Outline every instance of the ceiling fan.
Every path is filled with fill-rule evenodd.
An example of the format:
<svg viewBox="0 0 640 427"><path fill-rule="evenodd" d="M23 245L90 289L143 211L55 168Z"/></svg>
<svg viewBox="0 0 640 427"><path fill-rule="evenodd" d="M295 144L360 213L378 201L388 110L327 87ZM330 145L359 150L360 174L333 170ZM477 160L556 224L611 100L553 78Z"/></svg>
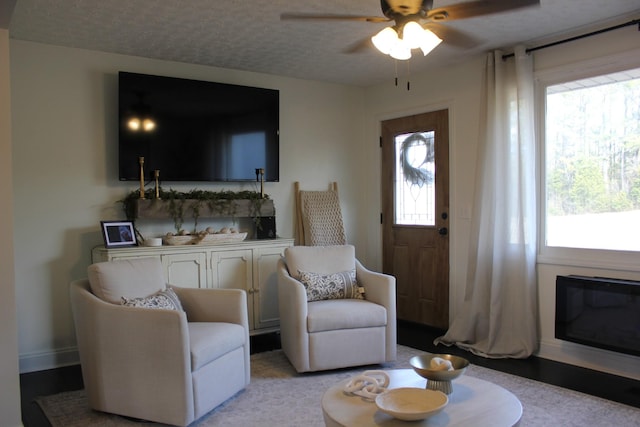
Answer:
<svg viewBox="0 0 640 427"><path fill-rule="evenodd" d="M470 47L477 44L477 40L461 31L447 27L441 23L510 11L526 7L539 5L540 0L484 0L468 1L443 7L433 8L434 0L380 0L383 16L367 16L328 14L282 13L281 20L335 20L358 21L377 23L394 22L393 26L387 27L369 39L357 42L345 51L350 53L360 51L372 43L380 51L391 56L396 59L405 60L411 58L411 50L420 48L425 56L442 41L458 47Z"/></svg>

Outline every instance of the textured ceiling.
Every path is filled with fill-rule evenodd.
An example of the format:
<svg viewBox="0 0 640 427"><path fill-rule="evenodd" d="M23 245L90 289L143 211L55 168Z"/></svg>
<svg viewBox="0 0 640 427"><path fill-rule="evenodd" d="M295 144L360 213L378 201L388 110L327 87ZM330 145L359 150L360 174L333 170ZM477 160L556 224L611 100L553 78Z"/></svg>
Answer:
<svg viewBox="0 0 640 427"><path fill-rule="evenodd" d="M57 45L258 72L306 79L365 86L392 80L396 62L371 48L359 53L344 53L347 48L371 36L386 25L378 23L343 21L280 21L280 13L310 13L382 16L379 0L192 0L170 1L144 0L17 0L9 25L10 38ZM532 45L602 28L640 17L640 0L541 0L541 6L511 12L445 23L482 41L473 48L459 48L443 43L426 57L415 54L409 62L411 73L458 63L474 55L496 48L507 48L521 42ZM434 0L434 8L463 2L459 0Z"/></svg>

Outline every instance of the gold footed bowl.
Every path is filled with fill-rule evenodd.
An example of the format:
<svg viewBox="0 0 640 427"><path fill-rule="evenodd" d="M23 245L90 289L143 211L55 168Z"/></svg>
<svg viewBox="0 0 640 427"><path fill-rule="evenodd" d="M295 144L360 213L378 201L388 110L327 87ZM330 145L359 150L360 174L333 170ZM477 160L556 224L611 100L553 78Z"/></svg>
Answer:
<svg viewBox="0 0 640 427"><path fill-rule="evenodd" d="M446 354L422 354L424 355L415 356L410 359L410 364L415 372L427 380L426 389L441 391L449 396L453 391L452 381L462 375L469 365L469 361L462 357ZM432 366L432 360L435 358L445 359L443 360L450 362L453 369L449 370L437 369Z"/></svg>

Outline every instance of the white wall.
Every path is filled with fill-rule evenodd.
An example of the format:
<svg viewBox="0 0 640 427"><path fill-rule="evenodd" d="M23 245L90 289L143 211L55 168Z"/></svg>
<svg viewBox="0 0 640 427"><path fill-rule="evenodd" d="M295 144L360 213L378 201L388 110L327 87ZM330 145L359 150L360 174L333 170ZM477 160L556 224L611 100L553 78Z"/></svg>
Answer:
<svg viewBox="0 0 640 427"><path fill-rule="evenodd" d="M18 370L18 345L16 317L17 310L16 303L14 273L13 224L12 155L11 132L11 109L9 57L9 34L7 30L0 28L0 197L3 201L0 205L0 260L0 326L0 383L0 415L3 425L10 426L21 426L20 396Z"/></svg>
<svg viewBox="0 0 640 427"><path fill-rule="evenodd" d="M280 89L281 102L281 182L265 184L265 190L274 200L277 213L277 231L283 237L293 237L293 181L300 181L304 189L326 189L330 181L338 181L349 240L361 248L364 243L356 221L363 208L356 203L361 186L353 171L360 160L358 143L362 140L362 89L280 77L51 46L11 40L11 69L14 166L15 266L21 372L32 371L77 362L74 333L68 298L68 285L71 280L86 276L91 248L102 243L99 220L124 218L118 200L137 187L136 183L120 183L117 178L117 72L121 70ZM165 183L163 188L225 190L254 189L256 184L207 184L199 183L176 185ZM173 222L167 222L165 231L173 231Z"/></svg>

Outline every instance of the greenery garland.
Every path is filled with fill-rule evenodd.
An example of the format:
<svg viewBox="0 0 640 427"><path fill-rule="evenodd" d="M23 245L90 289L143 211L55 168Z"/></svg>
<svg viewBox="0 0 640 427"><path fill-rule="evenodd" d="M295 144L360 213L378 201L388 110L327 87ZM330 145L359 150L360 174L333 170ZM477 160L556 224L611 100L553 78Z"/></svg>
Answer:
<svg viewBox="0 0 640 427"><path fill-rule="evenodd" d="M185 213L189 214L195 220L194 231L197 226L201 207L206 206L213 212L231 217L235 223L236 207L235 200L251 200L253 220L260 227L260 212L264 201L270 199L266 193L262 198L262 194L254 191L220 191L192 190L185 192L180 192L172 189L165 191L160 186L159 191L160 200L168 202L168 212L173 220L176 232L180 232L184 223ZM125 198L119 201L122 205L127 219L133 221L136 216L136 204L140 197L139 190L133 190ZM144 198L155 201L155 189L146 189ZM187 201L191 202L189 212L185 211Z"/></svg>

